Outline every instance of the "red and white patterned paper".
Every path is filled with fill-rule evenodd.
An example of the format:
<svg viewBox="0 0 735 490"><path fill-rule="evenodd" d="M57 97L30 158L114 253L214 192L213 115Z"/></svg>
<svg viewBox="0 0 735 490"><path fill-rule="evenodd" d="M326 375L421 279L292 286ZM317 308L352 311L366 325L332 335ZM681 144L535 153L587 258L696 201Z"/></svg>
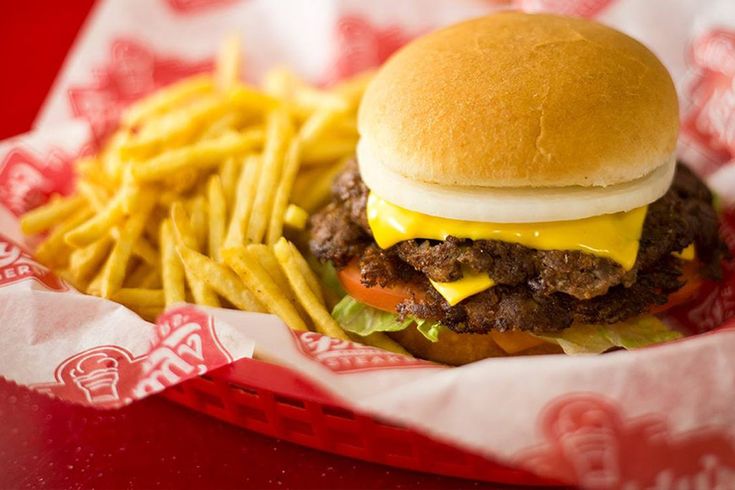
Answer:
<svg viewBox="0 0 735 490"><path fill-rule="evenodd" d="M96 142L100 141L115 129L122 109L134 101L162 87L182 78L199 73L211 71L213 64L210 59L199 61L190 61L154 52L154 48L126 38L117 38L110 43L107 62L96 67L93 74L94 79L90 82L72 86L68 90L69 104L74 117L79 117L89 121Z"/></svg>
<svg viewBox="0 0 735 490"><path fill-rule="evenodd" d="M293 369L349 407L407 425L492 458L587 488L735 488L735 265L728 266L723 283L706 285L696 300L673 311L668 319L700 335L643 350L588 357L549 356L529 358L490 359L459 368L449 368L310 333L292 333L274 316L183 305L152 325L117 304L78 294L32 260L18 231L17 214L54 194L70 191L70 159L90 148L109 131L121 109L135 99L179 77L209 68L222 34L238 28L243 35L248 79L257 80L270 65L286 64L311 81L325 84L381 63L400 46L417 35L458 20L509 7L596 18L633 35L651 47L669 68L679 88L682 111L681 154L729 203L735 203L735 16L735 5L730 0L692 1L646 0L371 0L281 0L108 0L101 3L78 41L37 121L38 131L0 145L0 324L4 325L0 375L70 401L111 409L231 361L253 355ZM731 207L723 215L723 235L735 251L735 208Z"/></svg>

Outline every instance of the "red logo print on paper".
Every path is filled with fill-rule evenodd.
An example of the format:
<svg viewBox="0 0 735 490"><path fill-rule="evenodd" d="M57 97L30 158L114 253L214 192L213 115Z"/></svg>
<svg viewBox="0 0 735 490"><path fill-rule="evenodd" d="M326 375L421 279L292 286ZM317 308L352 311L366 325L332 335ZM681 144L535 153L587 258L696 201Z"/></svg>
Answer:
<svg viewBox="0 0 735 490"><path fill-rule="evenodd" d="M535 12L549 12L563 15L590 18L595 17L616 0L515 0L515 6L523 10Z"/></svg>
<svg viewBox="0 0 735 490"><path fill-rule="evenodd" d="M185 306L167 312L157 319L157 326L158 339L143 363L141 378L134 389L135 398L141 398L149 394L155 393L186 379L201 375L213 368L232 362L232 358L219 341L216 335L212 317L192 307Z"/></svg>
<svg viewBox="0 0 735 490"><path fill-rule="evenodd" d="M372 68L379 66L394 52L413 38L416 34L410 35L401 27L394 25L383 27L374 25L366 19L355 15L349 15L339 19L336 25L334 44L338 50L336 54L334 63L326 77L326 82L334 82Z"/></svg>
<svg viewBox="0 0 735 490"><path fill-rule="evenodd" d="M74 183L73 158L57 150L51 150L45 157L41 157L21 148L15 148L8 153L0 165L0 203L17 216L46 202L52 194L67 194L71 192Z"/></svg>
<svg viewBox="0 0 735 490"><path fill-rule="evenodd" d="M336 373L353 372L377 369L439 366L429 362L367 346L354 342L333 338L313 332L293 332L296 338L299 349L307 355Z"/></svg>
<svg viewBox="0 0 735 490"><path fill-rule="evenodd" d="M199 13L208 9L236 3L240 0L164 0L176 13L186 14Z"/></svg>
<svg viewBox="0 0 735 490"><path fill-rule="evenodd" d="M632 488L735 488L735 440L724 430L703 430L676 434L672 434L662 416L650 416L626 419L616 405L599 395L587 394L575 394L562 397L550 403L540 415L541 430L546 441L543 445L522 452L517 459L545 476L572 483L588 489Z"/></svg>
<svg viewBox="0 0 735 490"><path fill-rule="evenodd" d="M103 408L111 408L121 406L132 401L131 393L134 386L139 378L141 370L141 359L135 359L130 352L123 348L115 346L102 346L86 350L67 359L60 364L55 371L56 383L32 386L37 390L68 401Z"/></svg>
<svg viewBox="0 0 735 490"><path fill-rule="evenodd" d="M122 110L132 102L163 86L190 75L212 70L212 61L192 62L173 57L159 55L143 44L129 39L119 39L112 42L109 53L109 61L94 71L94 81L88 85L70 87L68 94L74 115L83 117L90 123L95 137L98 142L115 128Z"/></svg>
<svg viewBox="0 0 735 490"><path fill-rule="evenodd" d="M735 32L718 29L700 36L692 42L689 52L691 71L685 94L687 100L682 123L682 131L684 138L684 144L692 150L688 159L701 173L708 175L735 156Z"/></svg>
<svg viewBox="0 0 735 490"><path fill-rule="evenodd" d="M67 287L50 270L33 260L31 255L19 245L8 238L0 234L0 286L2 286L28 279L34 279L52 290L61 291L67 290Z"/></svg>
<svg viewBox="0 0 735 490"><path fill-rule="evenodd" d="M127 349L117 346L101 346L86 350L67 358L55 370L55 383L33 385L36 390L73 402L104 408L118 407L160 391L175 384L231 362L232 358L216 337L212 318L191 306L185 306L169 311L159 318L156 327L157 337L148 353L136 358Z"/></svg>

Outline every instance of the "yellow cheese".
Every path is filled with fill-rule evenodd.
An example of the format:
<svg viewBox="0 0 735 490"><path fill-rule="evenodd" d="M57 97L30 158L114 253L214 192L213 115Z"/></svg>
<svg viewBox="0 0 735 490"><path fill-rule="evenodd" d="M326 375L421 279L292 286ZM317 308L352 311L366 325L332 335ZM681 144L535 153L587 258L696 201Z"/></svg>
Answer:
<svg viewBox="0 0 735 490"><path fill-rule="evenodd" d="M289 204L284 214L284 224L296 230L304 230L309 217L308 212L299 206L293 204Z"/></svg>
<svg viewBox="0 0 735 490"><path fill-rule="evenodd" d="M451 306L455 305L466 298L492 287L496 283L485 273L465 273L462 278L456 281L450 282L439 282L430 280L432 285L447 301Z"/></svg>
<svg viewBox="0 0 735 490"><path fill-rule="evenodd" d="M676 257L686 261L693 261L696 257L696 253L695 248L693 243L692 243L680 252L671 252Z"/></svg>
<svg viewBox="0 0 735 490"><path fill-rule="evenodd" d="M625 212L591 217L578 220L535 223L491 223L462 221L426 215L399 207L371 193L368 198L367 209L368 222L378 245L384 249L402 241L421 238L425 239L444 240L450 235L460 238L494 240L516 243L530 248L544 250L576 250L608 258L618 263L626 270L630 270L635 262L647 206Z"/></svg>

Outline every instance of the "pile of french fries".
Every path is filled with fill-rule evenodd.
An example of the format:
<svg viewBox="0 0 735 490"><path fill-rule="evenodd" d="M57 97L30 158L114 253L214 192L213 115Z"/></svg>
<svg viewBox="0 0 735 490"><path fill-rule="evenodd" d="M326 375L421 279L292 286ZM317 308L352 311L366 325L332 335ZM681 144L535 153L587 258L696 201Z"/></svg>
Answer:
<svg viewBox="0 0 735 490"><path fill-rule="evenodd" d="M97 155L77 161L78 183L74 195L58 196L22 217L21 228L28 235L46 234L36 249L35 257L81 291L114 300L152 321L169 306L184 302L276 314L292 329L317 331L341 339L350 338L330 316L328 294L296 245L284 235L301 244L308 216L328 199L331 181L354 152L357 139L356 111L369 75L358 76L325 91L308 85L286 70L277 67L266 75L262 91L239 81L241 66L240 41L234 36L225 40L219 53L215 73L188 78L163 89L129 107L121 119L120 126ZM400 346L381 333L357 340L396 352L406 353Z"/></svg>

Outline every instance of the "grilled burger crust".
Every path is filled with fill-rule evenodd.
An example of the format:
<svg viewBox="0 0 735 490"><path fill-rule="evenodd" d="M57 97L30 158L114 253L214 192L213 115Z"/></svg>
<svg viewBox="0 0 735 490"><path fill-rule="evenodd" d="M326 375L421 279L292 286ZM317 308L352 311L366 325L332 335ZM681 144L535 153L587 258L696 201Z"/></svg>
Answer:
<svg viewBox="0 0 735 490"><path fill-rule="evenodd" d="M469 333L484 333L490 330L554 331L566 328L575 322L592 323L615 323L631 318L667 301L668 295L683 286L680 279L683 262L671 254L694 243L703 276L713 279L720 277L720 262L725 250L719 236L717 215L712 205L712 195L704 183L682 164L678 166L673 184L664 196L650 205L644 224L636 264L629 272L611 260L577 251L541 251L506 242L448 237L446 241L418 240L403 241L386 250L380 249L373 240L365 212L368 190L360 177L357 165L353 161L335 181L332 190L332 201L311 219L311 249L318 259L331 262L339 269L354 260L359 262L362 283L368 287L410 283L413 290L424 291L422 300L408 299L399 305L397 313L438 321L456 332ZM451 307L431 286L428 280L451 281L461 278L463 268L476 272L487 272L497 285Z"/></svg>

